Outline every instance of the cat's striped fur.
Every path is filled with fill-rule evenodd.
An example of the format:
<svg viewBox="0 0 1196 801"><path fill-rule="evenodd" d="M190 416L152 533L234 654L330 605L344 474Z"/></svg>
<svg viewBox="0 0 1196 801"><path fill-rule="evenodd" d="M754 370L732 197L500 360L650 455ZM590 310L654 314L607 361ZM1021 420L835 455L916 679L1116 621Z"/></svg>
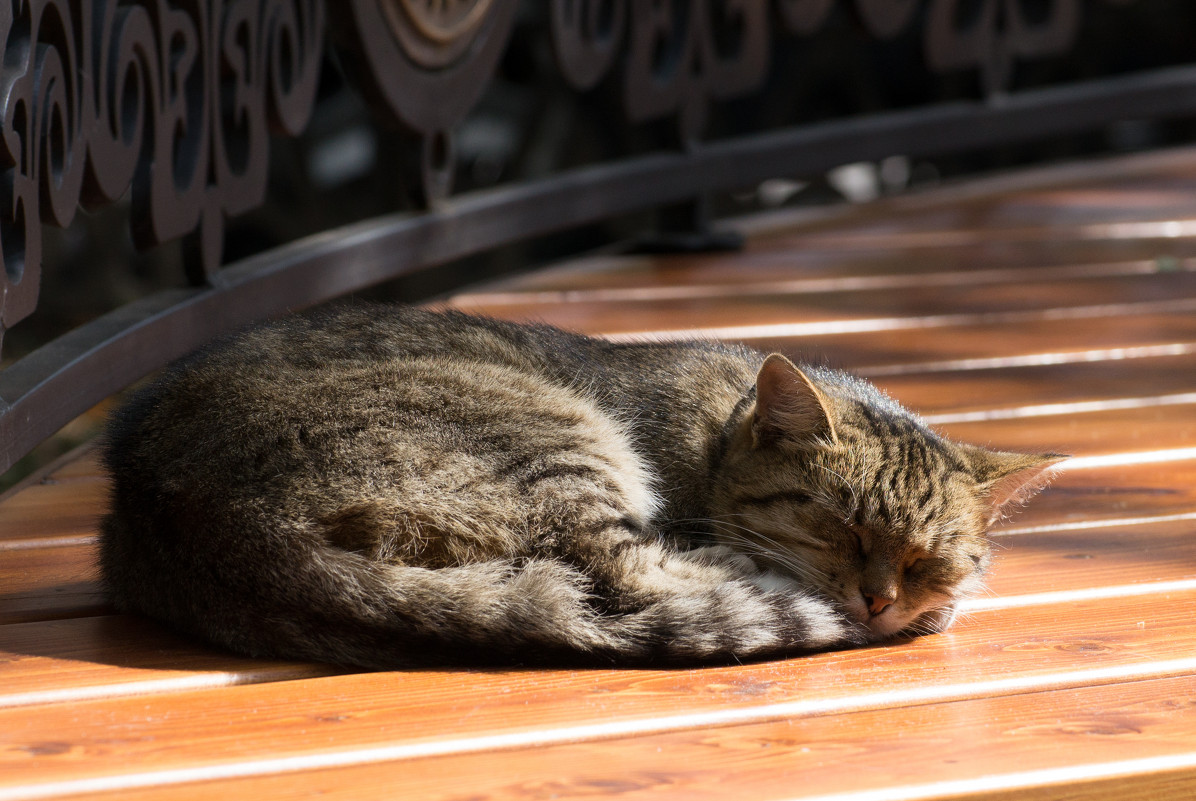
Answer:
<svg viewBox="0 0 1196 801"><path fill-rule="evenodd" d="M865 382L832 370L796 367L783 358L717 343L614 344L561 331L403 307L352 305L283 320L227 340L173 367L114 416L104 457L114 480L111 511L103 524L102 569L118 607L151 615L239 652L378 667L460 663L672 663L751 658L867 642L898 633L940 630L950 622L957 600L978 588L989 555L984 533L1005 502L1025 496L1052 458L1002 454L947 442Z"/></svg>

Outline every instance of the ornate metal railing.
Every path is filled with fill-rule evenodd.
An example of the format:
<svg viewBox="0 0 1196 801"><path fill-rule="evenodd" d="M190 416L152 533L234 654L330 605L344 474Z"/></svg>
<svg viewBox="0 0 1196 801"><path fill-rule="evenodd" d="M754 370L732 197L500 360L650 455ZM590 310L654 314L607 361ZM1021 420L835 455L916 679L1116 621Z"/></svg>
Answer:
<svg viewBox="0 0 1196 801"><path fill-rule="evenodd" d="M38 301L44 225L68 226L79 208L92 209L130 195L133 238L143 247L190 235L197 254L187 287L147 297L64 336L0 372L0 470L93 403L223 331L495 246L631 211L674 204L774 177L811 174L860 159L952 152L1091 129L1116 120L1196 114L1196 69L1180 63L1059 86L1014 88L1015 64L1065 57L1093 9L1135 5L1157 14L1150 0L676 0L559 0L520 7L511 0L12 0L1 7L0 182L0 336L30 314ZM292 244L222 267L225 222L263 202L272 134L299 135L308 123L324 64L328 38L347 74L382 119L413 134L411 177L425 210L376 218ZM453 197L454 131L483 95L521 20L524 34L551 46L558 74L546 78L581 94L599 85L616 96L629 125L672 119L675 146L561 172L549 178ZM707 140L712 110L765 86L778 53L800 48L829 28L848 25L874 42L916 41L922 63L904 65L912 74L971 74L979 78L971 97ZM1191 12L1168 24L1192 24Z"/></svg>

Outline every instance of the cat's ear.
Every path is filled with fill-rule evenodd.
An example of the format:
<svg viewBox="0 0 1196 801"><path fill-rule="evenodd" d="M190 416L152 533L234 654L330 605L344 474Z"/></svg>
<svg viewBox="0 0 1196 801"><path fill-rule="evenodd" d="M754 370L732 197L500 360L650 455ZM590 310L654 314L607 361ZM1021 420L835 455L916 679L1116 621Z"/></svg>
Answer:
<svg viewBox="0 0 1196 801"><path fill-rule="evenodd" d="M824 397L821 392L805 374L789 360L780 354L772 354L766 358L758 373L756 385L756 403L752 426L753 439L757 445L771 442L783 435L805 439L821 438L837 442L837 435Z"/></svg>
<svg viewBox="0 0 1196 801"><path fill-rule="evenodd" d="M990 525L1000 519L1008 508L1024 503L1045 487L1053 477L1057 465L1069 457L1059 454L1045 454L1037 455L991 451L975 447L970 454L976 477L989 508L988 521Z"/></svg>

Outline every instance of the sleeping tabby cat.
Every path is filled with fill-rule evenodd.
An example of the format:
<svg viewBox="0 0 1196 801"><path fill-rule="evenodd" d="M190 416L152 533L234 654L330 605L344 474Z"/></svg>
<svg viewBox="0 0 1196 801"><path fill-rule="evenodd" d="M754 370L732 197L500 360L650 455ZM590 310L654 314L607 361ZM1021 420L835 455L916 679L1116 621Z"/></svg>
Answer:
<svg viewBox="0 0 1196 801"><path fill-rule="evenodd" d="M349 305L280 321L228 339L173 367L114 415L104 456L114 481L111 512L103 523L102 570L118 608L149 615L241 653L374 667L498 663L693 663L772 656L943 630L961 599L977 591L990 556L985 532L1007 505L1032 495L1057 457L1000 453L948 442L870 385L849 375L719 343L615 344L554 329L402 307Z"/></svg>

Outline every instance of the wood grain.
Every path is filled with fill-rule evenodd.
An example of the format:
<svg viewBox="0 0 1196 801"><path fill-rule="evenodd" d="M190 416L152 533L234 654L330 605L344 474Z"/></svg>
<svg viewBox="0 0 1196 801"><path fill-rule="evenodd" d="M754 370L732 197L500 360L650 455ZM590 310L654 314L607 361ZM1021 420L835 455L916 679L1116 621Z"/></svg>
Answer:
<svg viewBox="0 0 1196 801"><path fill-rule="evenodd" d="M993 529L999 533L1005 528L1020 528L1040 526L1063 526L1128 518L1140 518L1181 514L1196 511L1196 459L1153 464L1127 465L1081 470L1065 470L1055 482L1025 508Z"/></svg>
<svg viewBox="0 0 1196 801"><path fill-rule="evenodd" d="M0 708L24 707L36 704L74 702L81 699L284 680L333 673L329 667L286 662L246 659L216 650L170 632L158 624L139 617L110 615L44 621L0 626Z"/></svg>
<svg viewBox="0 0 1196 801"><path fill-rule="evenodd" d="M714 254L683 254L665 260L643 256L598 256L453 294L453 302L462 305L555 304L709 298L733 298L772 294L809 294L822 292L1012 284L1029 287L1038 282L1094 279L1192 271L1196 265L1191 257L1161 257L1156 252L1139 259L1106 261L1083 260L1072 263L1048 263L1013 266L979 260L965 263L933 258L915 260L879 253L853 259L837 252L786 248L765 250L756 245L743 252Z"/></svg>
<svg viewBox="0 0 1196 801"><path fill-rule="evenodd" d="M1169 679L802 718L585 742L359 765L135 792L122 791L124 799L188 799L204 797L355 798L484 799L491 801L537 798L687 799L860 798L841 794L878 792L865 798L958 798L960 789L970 798L1133 799L1153 796L1120 795L1130 773L1139 789L1189 788L1196 777L1196 756L1190 745L1196 734L1192 676ZM1021 795L1025 787L1039 787L1047 771L1062 771L1073 780L1069 795ZM1175 767L1152 777L1140 761L1170 757ZM1099 771L1118 768L1125 773L1102 778Z"/></svg>
<svg viewBox="0 0 1196 801"><path fill-rule="evenodd" d="M1196 391L1196 353L1185 352L1180 355L1017 367L878 377L876 383L897 400L924 414L953 414L1021 406L1036 406L1110 399L1165 395Z"/></svg>
<svg viewBox="0 0 1196 801"><path fill-rule="evenodd" d="M93 543L56 548L33 548L5 551L0 557L0 625L12 623L103 614L110 611L99 584L96 549Z"/></svg>
<svg viewBox="0 0 1196 801"><path fill-rule="evenodd" d="M94 537L107 500L108 483L100 477L85 477L29 486L7 498L0 506L0 552L6 549L6 543L43 539L63 540Z"/></svg>
<svg viewBox="0 0 1196 801"><path fill-rule="evenodd" d="M410 743L449 752L471 749L461 738L510 734L545 743L601 736L631 736L643 731L700 728L752 721L789 720L865 708L893 707L1176 675L1196 670L1196 641L1188 635L1196 590L1149 598L1114 599L980 612L952 632L899 644L739 667L683 671L573 671L449 672L359 674L206 690L42 705L35 715L20 707L0 709L0 789L46 782L278 758L301 757ZM111 744L114 728L120 732L119 759L114 759ZM1074 619L1087 621L1078 631Z"/></svg>
<svg viewBox="0 0 1196 801"><path fill-rule="evenodd" d="M1112 526L1067 528L1009 534L996 537L996 562L988 584L997 597L1196 579L1196 509L1186 519ZM5 556L0 569L0 623L23 623L112 613L95 576L93 545L70 548L17 551ZM55 650L63 640L50 632L38 632L35 636L43 645L42 655L71 660L75 657ZM1016 532L1025 519L1015 517L1004 529ZM65 641L73 646L77 638L67 635ZM52 675L54 667L47 667L41 674ZM4 629L0 627L0 648L4 642ZM174 655L183 661L185 654L179 649ZM147 642L152 642L157 633L151 633ZM0 678L6 675L0 667Z"/></svg>
<svg viewBox="0 0 1196 801"><path fill-rule="evenodd" d="M1106 350L1169 345L1196 341L1196 316L1191 309L1169 312L1150 311L1159 304L1136 306L1142 313L1133 313L1124 305L1111 325L1108 315L1082 319L975 320L969 323L892 328L888 330L787 337L739 338L743 343L767 352L781 352L797 360L849 369L866 375L972 369L964 360L1043 358L1043 354L1091 353Z"/></svg>
<svg viewBox="0 0 1196 801"><path fill-rule="evenodd" d="M1078 591L1196 580L1196 514L1191 519L1133 525L1036 531L995 539L995 559L987 583L992 596L983 596L985 602L996 603L1030 594Z"/></svg>
<svg viewBox="0 0 1196 801"><path fill-rule="evenodd" d="M605 303L517 304L451 303L457 308L506 319L535 320L591 333L632 333L646 330L703 329L750 324L826 323L828 329L841 322L896 316L907 318L950 316L954 319L1033 310L1042 315L1048 310L1076 307L1100 307L1129 302L1159 302L1196 297L1196 272L1179 272L1142 276L1105 278L1100 280L1045 281L1035 284L1032 294L1019 284L936 287L933 293L917 288L849 292L783 293L760 296Z"/></svg>
<svg viewBox="0 0 1196 801"><path fill-rule="evenodd" d="M1141 405L1124 409L1023 416L944 424L936 427L943 433L959 441L985 445L1000 449L1030 452L1048 451L1083 456L1149 451L1163 445L1169 448L1196 447L1196 402L1155 405L1157 398L1145 398Z"/></svg>
<svg viewBox="0 0 1196 801"><path fill-rule="evenodd" d="M1055 526L1134 518L1196 513L1196 461L1190 459L1148 465L1120 465L1062 473L1053 486L1026 509L1010 518L997 532L1042 526ZM85 542L67 547L35 547L8 551L0 561L0 624L104 613L106 609L96 578L94 544ZM967 440L1003 447L1048 450L1074 444L1054 434L1049 426L1013 442L983 435L995 425L987 421L960 425ZM1128 571L1118 583L1147 580L1150 572L1158 573L1159 581L1187 577L1187 562L1150 561L1134 570L1126 563L1105 571L1100 579L1081 569L1072 579L1076 582L1108 583L1118 571ZM1178 447L1190 443L1192 407L1158 407L1157 412L1184 410L1186 423L1164 415L1158 424L1160 436L1170 428L1178 433L1167 444ZM1101 430L1123 432L1131 445L1140 442L1132 416L1102 429L1078 426L1086 435L1097 436ZM1032 582L1055 573L1056 564L1040 569L1031 564L1020 564L1017 573ZM1157 525L1161 539L1171 539L1174 526L1196 526L1196 521ZM1092 538L1115 538L1122 529L1095 529L1080 535ZM1134 533L1148 532L1141 545L1143 555L1149 551L1153 528L1133 527ZM57 530L49 503L41 526L48 532ZM1007 428L1016 431L1034 431L1025 420L1012 420ZM1049 416L1039 420L1058 425L1075 417ZM57 484L44 487L68 494L70 486ZM1173 543L1163 550L1178 559ZM1071 572L1085 566L1070 565ZM949 426L947 433L959 433ZM1121 555L1127 561L1130 551Z"/></svg>

